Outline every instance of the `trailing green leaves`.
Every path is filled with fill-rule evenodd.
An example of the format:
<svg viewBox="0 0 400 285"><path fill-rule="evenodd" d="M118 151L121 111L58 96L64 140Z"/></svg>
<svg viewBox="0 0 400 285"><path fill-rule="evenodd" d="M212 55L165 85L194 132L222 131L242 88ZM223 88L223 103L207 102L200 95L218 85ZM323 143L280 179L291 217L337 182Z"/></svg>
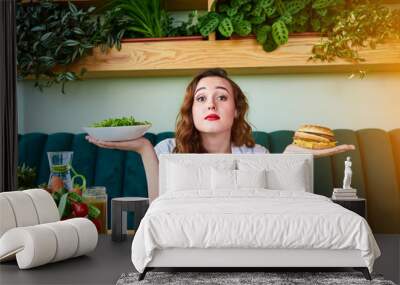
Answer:
<svg viewBox="0 0 400 285"><path fill-rule="evenodd" d="M309 59L331 62L337 58L341 58L352 63L358 63L365 60L357 52L362 48L375 48L377 44L380 44L392 39L400 39L400 10L392 10L380 4L372 2L366 2L368 3L355 5L350 9L341 11L334 19L336 23L329 34L328 39L324 40L320 43L315 45L312 50L313 54Z"/></svg>
<svg viewBox="0 0 400 285"><path fill-rule="evenodd" d="M41 90L56 83L62 83L62 93L64 93L65 82L81 79L80 78L86 70L82 69L79 74L68 70L69 65L90 54L94 46L104 45L103 49L115 46L120 49L120 41L124 33L125 19L115 10L106 11L101 20L93 15L94 7L85 10L78 8L70 1L66 7L49 1L42 0L35 4L17 4L16 16L17 40L17 56L18 78L25 78L32 75L35 81L35 86ZM58 72L54 70L55 66L59 66Z"/></svg>

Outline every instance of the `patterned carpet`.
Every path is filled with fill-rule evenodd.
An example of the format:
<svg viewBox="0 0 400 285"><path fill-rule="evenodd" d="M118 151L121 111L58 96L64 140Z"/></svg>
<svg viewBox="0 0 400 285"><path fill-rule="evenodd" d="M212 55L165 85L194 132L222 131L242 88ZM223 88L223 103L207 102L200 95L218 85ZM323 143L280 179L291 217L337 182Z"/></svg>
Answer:
<svg viewBox="0 0 400 285"><path fill-rule="evenodd" d="M139 273L132 273L122 274L116 284L119 285L131 285L138 284L142 285L149 284L154 284L161 285L165 284L178 285L192 284L235 285L258 284L279 285L318 284L331 285L364 284L395 285L393 281L384 280L382 276L372 274L373 281L366 280L361 272L155 272L149 271L144 280L138 281Z"/></svg>

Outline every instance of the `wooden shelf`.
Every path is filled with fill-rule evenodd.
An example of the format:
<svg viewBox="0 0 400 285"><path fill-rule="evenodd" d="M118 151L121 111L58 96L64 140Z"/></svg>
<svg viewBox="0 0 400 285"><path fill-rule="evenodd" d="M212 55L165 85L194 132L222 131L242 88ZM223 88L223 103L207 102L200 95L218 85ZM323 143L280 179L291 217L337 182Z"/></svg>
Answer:
<svg viewBox="0 0 400 285"><path fill-rule="evenodd" d="M172 11L189 10L203 10L207 11L208 9L208 1L206 0L166 0L165 2L165 6L166 10Z"/></svg>
<svg viewBox="0 0 400 285"><path fill-rule="evenodd" d="M170 11L189 10L207 10L213 0L164 0L165 8ZM71 0L75 5L83 7L93 6L100 7L110 0ZM400 0L382 0L382 3L387 4L400 4ZM38 0L20 0L24 3L34 2L38 2ZM67 3L69 0L54 0L54 2L63 3Z"/></svg>
<svg viewBox="0 0 400 285"><path fill-rule="evenodd" d="M165 3L164 8L169 11L200 10L208 10L208 1L206 0L167 0L163 3ZM93 6L97 7L99 9L103 7L108 1L106 0L71 0L76 6L86 8ZM62 4L67 4L68 0L53 0L54 2ZM22 0L22 3L26 4L32 2L38 2L38 0Z"/></svg>
<svg viewBox="0 0 400 285"><path fill-rule="evenodd" d="M72 70L78 71L83 67L87 68L86 78L120 77L141 76L169 76L192 75L200 70L213 67L223 67L232 74L295 73L344 72L353 71L360 67L368 71L400 71L400 41L380 45L374 50L368 49L360 52L361 56L367 60L358 67L341 59L331 63L313 62L307 60L311 55L312 46L319 41L320 37L308 36L306 37L291 37L288 43L271 53L266 53L254 39L222 40L177 41L134 43L123 43L121 51L111 50L105 55L99 49L95 49L93 55L89 56L72 66Z"/></svg>
<svg viewBox="0 0 400 285"><path fill-rule="evenodd" d="M79 72L83 67L87 69L86 78L124 77L141 76L177 76L186 75L190 76L203 69L214 67L223 67L231 74L297 73L343 72L356 71L360 68L367 71L400 71L400 41L380 45L374 50L367 49L359 53L367 61L357 66L342 60L337 60L331 63L313 62L307 60L311 55L311 50L314 44L321 40L318 36L289 37L289 42L272 53L265 52L259 44L253 39L215 40L215 33L211 33L208 40L167 41L123 43L121 51L113 49L104 55L99 49L94 49L93 55L83 59L68 69ZM171 11L184 10L209 10L214 0L165 0L166 8ZM100 8L108 0L72 0L79 6L86 6L95 5ZM383 3L400 4L400 0L384 0ZM59 2L67 3L67 0L53 0ZM27 3L32 0L22 0Z"/></svg>

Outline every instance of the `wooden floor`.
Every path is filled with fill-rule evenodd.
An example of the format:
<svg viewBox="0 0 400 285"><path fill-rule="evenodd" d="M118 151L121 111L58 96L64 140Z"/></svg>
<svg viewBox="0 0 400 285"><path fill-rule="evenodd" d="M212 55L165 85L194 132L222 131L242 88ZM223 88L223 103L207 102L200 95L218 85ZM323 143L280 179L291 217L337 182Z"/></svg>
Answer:
<svg viewBox="0 0 400 285"><path fill-rule="evenodd" d="M122 273L134 271L130 256L131 251L132 235L126 241L119 243L111 242L111 235L100 235L98 245L95 251L86 256L83 256L44 266L28 270L19 270L15 261L1 264L0 267L0 285L17 284L115 284L119 277ZM384 275L385 279L391 280L398 284L400 283L400 235L375 235L376 239L382 252L382 256L375 262L374 272L380 273Z"/></svg>

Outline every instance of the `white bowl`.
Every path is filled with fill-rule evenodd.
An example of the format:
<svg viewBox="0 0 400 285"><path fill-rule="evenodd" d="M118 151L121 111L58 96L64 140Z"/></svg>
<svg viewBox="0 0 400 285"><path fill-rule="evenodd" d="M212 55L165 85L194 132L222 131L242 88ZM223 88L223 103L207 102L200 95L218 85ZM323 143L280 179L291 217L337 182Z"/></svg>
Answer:
<svg viewBox="0 0 400 285"><path fill-rule="evenodd" d="M105 141L123 141L136 139L143 136L146 132L151 126L150 124L146 125L127 126L109 127L83 127L84 130L91 136L97 139Z"/></svg>

